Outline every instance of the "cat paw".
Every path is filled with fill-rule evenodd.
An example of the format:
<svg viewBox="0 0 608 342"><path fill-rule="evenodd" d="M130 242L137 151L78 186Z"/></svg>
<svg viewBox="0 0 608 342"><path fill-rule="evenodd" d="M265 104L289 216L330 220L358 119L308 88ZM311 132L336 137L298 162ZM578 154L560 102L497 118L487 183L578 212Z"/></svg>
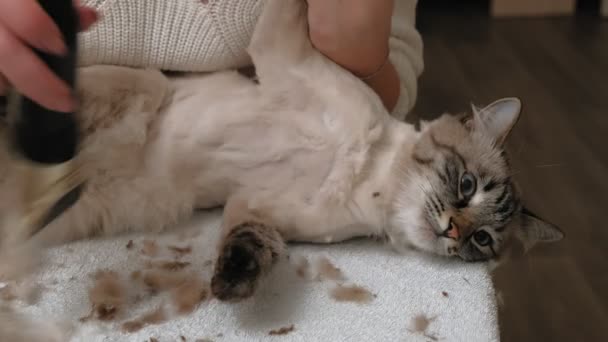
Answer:
<svg viewBox="0 0 608 342"><path fill-rule="evenodd" d="M217 261L215 271L211 283L211 289L214 296L222 301L238 301L246 299L253 295L261 272L260 266L255 254L248 245L236 244L226 245Z"/></svg>
<svg viewBox="0 0 608 342"><path fill-rule="evenodd" d="M263 253L265 246L251 225L243 225L235 229L227 238L216 263L214 275L211 284L211 289L214 296L220 300L225 301L238 301L246 299L253 295L264 266Z"/></svg>
<svg viewBox="0 0 608 342"><path fill-rule="evenodd" d="M263 274L268 273L282 253L283 243L281 238L277 231L262 224L252 222L248 222L235 227L225 239L215 266L214 275L211 282L211 290L214 296L220 300L234 302L243 300L252 296Z"/></svg>

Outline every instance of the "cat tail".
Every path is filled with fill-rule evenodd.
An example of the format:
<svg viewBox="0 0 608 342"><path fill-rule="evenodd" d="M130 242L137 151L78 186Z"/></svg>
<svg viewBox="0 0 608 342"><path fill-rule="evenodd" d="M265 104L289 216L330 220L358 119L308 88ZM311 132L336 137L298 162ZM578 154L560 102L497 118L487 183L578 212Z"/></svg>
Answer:
<svg viewBox="0 0 608 342"><path fill-rule="evenodd" d="M274 75L275 79L285 76L285 69L301 63L315 53L309 38L307 15L307 5L305 0L266 0L264 8L257 22L248 50L256 69L257 74L261 82L266 78L270 78Z"/></svg>

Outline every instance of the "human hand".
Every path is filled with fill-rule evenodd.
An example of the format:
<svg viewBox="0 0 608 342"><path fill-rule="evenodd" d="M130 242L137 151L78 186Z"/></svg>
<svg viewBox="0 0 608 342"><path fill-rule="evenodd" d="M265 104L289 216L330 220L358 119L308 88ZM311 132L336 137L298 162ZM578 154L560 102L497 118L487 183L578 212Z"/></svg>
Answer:
<svg viewBox="0 0 608 342"><path fill-rule="evenodd" d="M45 63L37 57L30 47L54 54L59 55L66 53L66 47L60 30L41 7L36 0L0 0L0 95L4 94L9 83L21 93L43 106L52 110L67 112L72 111L75 105L70 88L48 68ZM81 31L86 30L97 21L97 13L93 9L81 6L78 0L73 0L78 11Z"/></svg>
<svg viewBox="0 0 608 342"><path fill-rule="evenodd" d="M313 44L319 51L335 62L359 77L366 77L376 72L385 64L389 51L389 41L394 0L308 0L308 14L310 37Z"/></svg>

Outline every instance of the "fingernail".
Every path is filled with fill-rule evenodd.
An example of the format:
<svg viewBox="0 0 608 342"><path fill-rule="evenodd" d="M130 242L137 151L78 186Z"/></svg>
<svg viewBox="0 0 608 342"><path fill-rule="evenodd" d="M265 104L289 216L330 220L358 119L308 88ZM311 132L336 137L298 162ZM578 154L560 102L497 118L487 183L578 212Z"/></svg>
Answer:
<svg viewBox="0 0 608 342"><path fill-rule="evenodd" d="M59 55L65 55L67 52L67 48L61 36L53 35L48 39L48 40L45 45L48 51Z"/></svg>

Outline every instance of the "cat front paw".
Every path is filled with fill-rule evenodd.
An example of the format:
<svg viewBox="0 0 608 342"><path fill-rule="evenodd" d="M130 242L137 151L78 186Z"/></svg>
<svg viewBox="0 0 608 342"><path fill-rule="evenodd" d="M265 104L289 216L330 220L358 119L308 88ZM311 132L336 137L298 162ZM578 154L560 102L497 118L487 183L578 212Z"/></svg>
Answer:
<svg viewBox="0 0 608 342"><path fill-rule="evenodd" d="M214 275L211 282L211 290L214 296L222 301L237 302L248 298L252 296L256 288L261 271L260 265L256 258L256 253L251 250L251 245L238 241L234 241L236 242L225 245L216 263Z"/></svg>
<svg viewBox="0 0 608 342"><path fill-rule="evenodd" d="M284 245L283 241L277 230L260 223L252 222L246 222L233 228L224 240L215 267L214 275L211 282L211 289L214 296L220 300L234 302L246 299L253 295L262 276L270 271L272 267L278 260L283 251Z"/></svg>

